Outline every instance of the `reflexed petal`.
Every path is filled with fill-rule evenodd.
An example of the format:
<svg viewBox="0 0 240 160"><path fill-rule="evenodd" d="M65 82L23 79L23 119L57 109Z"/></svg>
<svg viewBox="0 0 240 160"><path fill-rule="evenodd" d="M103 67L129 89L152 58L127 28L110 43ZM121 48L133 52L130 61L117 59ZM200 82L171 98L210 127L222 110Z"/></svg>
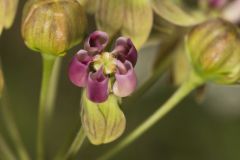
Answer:
<svg viewBox="0 0 240 160"><path fill-rule="evenodd" d="M132 65L129 61L126 61L124 64L119 61L117 63L118 69L116 74L115 75L116 80L113 86L113 90L114 94L120 97L125 97L130 95L135 89L137 84L137 80L135 72Z"/></svg>
<svg viewBox="0 0 240 160"><path fill-rule="evenodd" d="M116 42L114 51L118 53L117 58L124 63L126 59L127 60L131 62L134 67L135 65L136 64L138 55L137 56L137 51L134 45L130 39L125 37L121 37L117 39Z"/></svg>
<svg viewBox="0 0 240 160"><path fill-rule="evenodd" d="M109 143L115 140L121 136L125 129L126 123L126 119L120 107L120 102L119 98L112 94L110 94L108 98L105 102L101 103L95 103L91 101L86 97L86 93L84 89L82 96L81 105L81 115L82 125L85 133L88 138L92 144L97 145Z"/></svg>
<svg viewBox="0 0 240 160"><path fill-rule="evenodd" d="M108 78L104 76L102 67L97 72L93 73L90 73L88 77L87 84L87 95L90 100L94 102L99 103L104 102L108 97Z"/></svg>
<svg viewBox="0 0 240 160"><path fill-rule="evenodd" d="M83 87L87 84L86 83L88 75L88 69L89 63L90 63L92 58L88 55L88 52L84 50L80 50L73 58L69 66L69 70L68 71L69 78L73 84L77 85L76 86Z"/></svg>
<svg viewBox="0 0 240 160"><path fill-rule="evenodd" d="M85 42L84 47L84 49L91 53L92 54L97 54L103 51L105 47L106 47L108 43L108 38L109 40L107 33L100 31L96 31L91 34L90 35Z"/></svg>

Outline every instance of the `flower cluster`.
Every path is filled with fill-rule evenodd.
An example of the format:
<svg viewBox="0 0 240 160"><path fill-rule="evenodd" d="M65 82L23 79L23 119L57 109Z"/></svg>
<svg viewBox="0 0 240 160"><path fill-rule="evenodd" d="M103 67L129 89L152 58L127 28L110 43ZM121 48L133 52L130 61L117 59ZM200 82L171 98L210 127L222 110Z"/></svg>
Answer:
<svg viewBox="0 0 240 160"><path fill-rule="evenodd" d="M106 101L110 93L114 93L117 97L124 97L128 96L135 90L137 82L136 75L134 69L137 59L137 51L134 45L130 39L125 37L119 37L116 41L114 49L110 52L104 51L108 43L108 37L107 33L99 31L95 31L87 38L84 44L84 49L80 50L73 58L70 64L69 69L69 77L72 83L79 87L86 87L87 95L88 99L96 103L100 103Z"/></svg>

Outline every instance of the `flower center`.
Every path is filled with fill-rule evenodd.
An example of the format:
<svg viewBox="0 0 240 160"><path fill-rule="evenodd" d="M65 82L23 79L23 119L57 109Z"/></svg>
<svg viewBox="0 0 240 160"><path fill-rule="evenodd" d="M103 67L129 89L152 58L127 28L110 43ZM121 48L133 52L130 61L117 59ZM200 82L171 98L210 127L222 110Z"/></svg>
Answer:
<svg viewBox="0 0 240 160"><path fill-rule="evenodd" d="M99 54L95 56L93 62L94 60L94 62L93 66L95 70L99 70L102 67L103 68L103 72L106 74L110 74L114 72L116 67L116 60L112 54L108 52L104 52L101 54Z"/></svg>

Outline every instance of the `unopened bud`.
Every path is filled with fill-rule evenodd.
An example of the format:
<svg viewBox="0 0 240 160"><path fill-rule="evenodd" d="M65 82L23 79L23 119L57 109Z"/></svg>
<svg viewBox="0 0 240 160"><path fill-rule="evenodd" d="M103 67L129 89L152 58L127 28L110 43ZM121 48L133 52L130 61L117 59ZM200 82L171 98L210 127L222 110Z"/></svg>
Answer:
<svg viewBox="0 0 240 160"><path fill-rule="evenodd" d="M96 12L97 6L99 0L78 0L80 4L84 7L85 11L90 14L94 14Z"/></svg>
<svg viewBox="0 0 240 160"><path fill-rule="evenodd" d="M18 0L0 0L0 34L3 28L7 28L7 29L11 27L14 20L17 9L18 4Z"/></svg>
<svg viewBox="0 0 240 160"><path fill-rule="evenodd" d="M153 21L153 13L150 2L149 0L101 0L100 2L99 0L99 5L97 6L96 19L98 28L106 32L111 36L119 32L121 32L123 36L125 36L131 38L137 49L141 48L146 41L150 33L152 27Z"/></svg>
<svg viewBox="0 0 240 160"><path fill-rule="evenodd" d="M26 3L24 10L22 25L22 35L27 46L32 49L39 52L52 55L59 56L64 55L66 51L73 47L81 41L86 27L86 18L83 9L79 3L75 0L47 0L35 1L31 0Z"/></svg>
<svg viewBox="0 0 240 160"><path fill-rule="evenodd" d="M186 46L188 53L189 58L195 70L203 79L211 81L222 84L233 84L239 82L240 74L240 38L238 30L236 26L227 21L220 19L214 19L195 26L186 37Z"/></svg>

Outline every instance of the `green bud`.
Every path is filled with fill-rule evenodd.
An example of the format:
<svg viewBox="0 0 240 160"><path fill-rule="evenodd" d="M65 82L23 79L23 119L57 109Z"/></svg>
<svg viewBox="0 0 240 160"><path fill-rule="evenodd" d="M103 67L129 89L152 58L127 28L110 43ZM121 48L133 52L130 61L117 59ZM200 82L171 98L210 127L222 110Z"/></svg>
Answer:
<svg viewBox="0 0 240 160"><path fill-rule="evenodd" d="M109 95L108 100L102 103L94 103L87 98L86 96L86 92L83 92L82 101L81 100L82 109L81 113L82 125L84 129L85 133L92 144L96 145L103 144L111 142L115 140L119 137L121 136L125 129L126 124L126 120L124 115L119 106L119 101L117 97L113 95Z"/></svg>
<svg viewBox="0 0 240 160"><path fill-rule="evenodd" d="M188 55L196 73L198 73L203 79L211 81L222 84L233 84L239 82L240 74L240 38L239 33L237 27L232 24L231 23L221 19L215 19L203 23L196 26L192 29L186 37L186 46Z"/></svg>
<svg viewBox="0 0 240 160"><path fill-rule="evenodd" d="M99 0L78 0L80 4L84 7L86 12L90 14L94 14L95 13L97 8L97 4Z"/></svg>
<svg viewBox="0 0 240 160"><path fill-rule="evenodd" d="M134 43L136 47L136 48L140 48L146 41L150 33L152 27L153 21L153 12L149 0L127 0L125 4L126 11L123 19L123 23L122 34L125 36L131 37L131 38ZM126 16L126 20L125 18Z"/></svg>
<svg viewBox="0 0 240 160"><path fill-rule="evenodd" d="M11 27L14 20L15 16L17 10L18 0L0 0L0 34L3 28L7 28L7 29Z"/></svg>
<svg viewBox="0 0 240 160"><path fill-rule="evenodd" d="M96 20L98 29L106 32L111 36L113 36L115 34L121 29L123 17L124 8L123 1L125 0L99 0L98 2L96 16Z"/></svg>
<svg viewBox="0 0 240 160"><path fill-rule="evenodd" d="M65 52L77 44L82 40L83 36L86 26L86 17L82 7L76 0L43 0L39 1L31 0L26 3L24 10L22 25L22 35L27 46L32 49L39 52L57 56L65 55Z"/></svg>
<svg viewBox="0 0 240 160"><path fill-rule="evenodd" d="M152 26L153 22L153 13L150 2L149 0L100 0L98 5L97 6L96 19L98 28L106 32L112 36L117 33L121 32L123 36L126 36L131 38L135 45L137 49L141 48L147 39L151 31Z"/></svg>

